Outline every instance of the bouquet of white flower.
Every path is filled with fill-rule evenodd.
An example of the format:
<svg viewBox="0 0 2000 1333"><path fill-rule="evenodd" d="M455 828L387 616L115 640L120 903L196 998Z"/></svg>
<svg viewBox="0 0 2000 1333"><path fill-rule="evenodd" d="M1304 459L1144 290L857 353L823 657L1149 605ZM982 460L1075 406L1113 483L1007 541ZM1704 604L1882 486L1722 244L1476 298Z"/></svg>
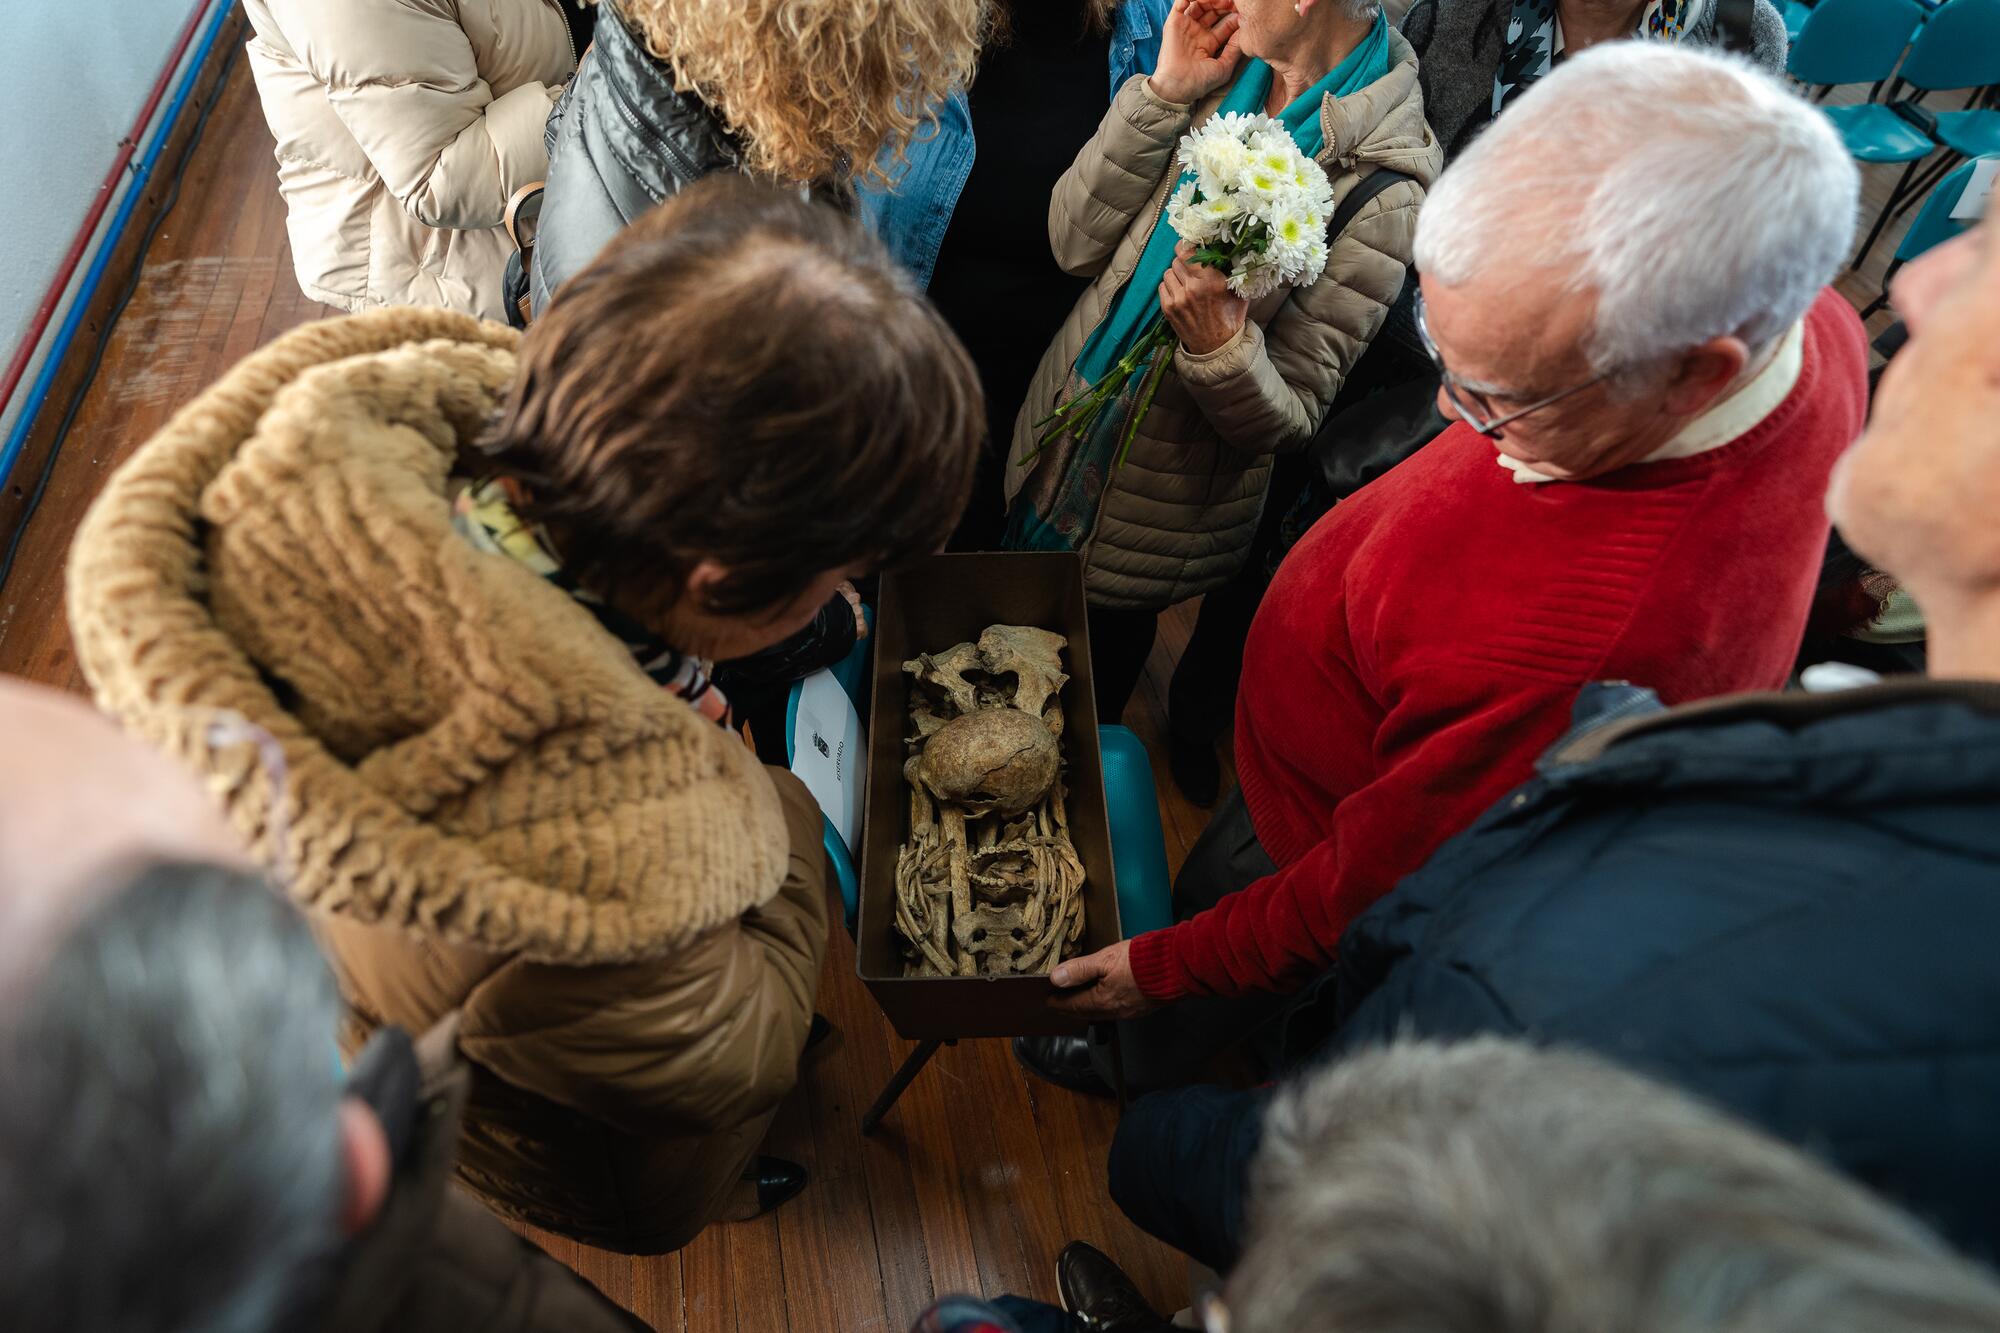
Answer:
<svg viewBox="0 0 2000 1333"><path fill-rule="evenodd" d="M1285 284L1310 284L1322 276L1328 255L1327 227L1333 189L1322 167L1299 149L1282 123L1264 114L1219 114L1180 140L1178 158L1187 173L1165 205L1165 219L1179 237L1197 247L1193 262L1223 270L1231 291L1253 302ZM1122 464L1179 344L1163 316L1158 315L1102 380L1035 424L1039 433L1035 453L1069 433L1081 438L1090 431L1105 408L1119 399L1132 376L1151 361L1119 442L1115 464Z"/></svg>

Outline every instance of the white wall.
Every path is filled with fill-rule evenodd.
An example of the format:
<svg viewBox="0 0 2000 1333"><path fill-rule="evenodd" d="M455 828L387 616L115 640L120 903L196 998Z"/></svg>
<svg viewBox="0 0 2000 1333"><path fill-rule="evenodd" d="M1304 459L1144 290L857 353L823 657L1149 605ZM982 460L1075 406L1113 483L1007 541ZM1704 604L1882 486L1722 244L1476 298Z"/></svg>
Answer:
<svg viewBox="0 0 2000 1333"><path fill-rule="evenodd" d="M95 194L181 30L197 3L209 12L209 0L124 0L111 4L79 4L69 0L0 0L0 128L0 302L0 370L4 370L92 203ZM10 429L90 257L87 252L62 306L57 307L36 359L0 422L0 432ZM120 200L114 197L99 228L108 223Z"/></svg>

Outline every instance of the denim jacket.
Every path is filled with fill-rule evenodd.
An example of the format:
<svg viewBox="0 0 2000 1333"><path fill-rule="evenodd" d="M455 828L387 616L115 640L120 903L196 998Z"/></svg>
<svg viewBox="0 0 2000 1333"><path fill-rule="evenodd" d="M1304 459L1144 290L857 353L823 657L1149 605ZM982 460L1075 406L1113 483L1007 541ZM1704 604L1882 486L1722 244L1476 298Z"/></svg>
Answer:
<svg viewBox="0 0 2000 1333"><path fill-rule="evenodd" d="M894 256L910 270L921 286L927 287L947 228L974 163L975 145L968 98L963 89L955 91L936 108L938 125L907 146L903 162L896 163L894 149L885 150L881 163L895 184L863 188L860 198L861 211ZM1172 0L1126 0L1116 9L1109 50L1107 103L1134 73L1151 73L1158 60L1163 25Z"/></svg>

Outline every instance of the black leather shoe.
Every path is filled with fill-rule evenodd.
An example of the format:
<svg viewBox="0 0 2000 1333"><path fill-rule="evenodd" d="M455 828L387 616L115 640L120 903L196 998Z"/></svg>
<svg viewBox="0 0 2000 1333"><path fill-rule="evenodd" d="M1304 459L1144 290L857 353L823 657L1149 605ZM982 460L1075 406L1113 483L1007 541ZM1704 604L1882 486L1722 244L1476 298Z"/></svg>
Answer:
<svg viewBox="0 0 2000 1333"><path fill-rule="evenodd" d="M803 1166L781 1158L760 1155L754 1159L742 1179L754 1183L756 1188L757 1216L768 1214L803 1191L808 1182L808 1173Z"/></svg>
<svg viewBox="0 0 2000 1333"><path fill-rule="evenodd" d="M808 1034L803 1049L809 1052L821 1045L834 1031L831 1022L822 1015L815 1013L812 1018Z"/></svg>
<svg viewBox="0 0 2000 1333"><path fill-rule="evenodd" d="M1176 786L1190 803L1200 808L1212 807L1219 794L1221 779L1221 769L1214 742L1191 739L1169 731L1169 769Z"/></svg>
<svg viewBox="0 0 2000 1333"><path fill-rule="evenodd" d="M1064 1307L1092 1333L1169 1333L1171 1323L1151 1307L1124 1272L1102 1252L1080 1240L1065 1247L1057 1261L1057 1284Z"/></svg>
<svg viewBox="0 0 2000 1333"><path fill-rule="evenodd" d="M1032 1073L1049 1082L1081 1094L1109 1099L1115 1095L1098 1074L1091 1059L1088 1040L1081 1037L1015 1037L1012 1046L1016 1059Z"/></svg>

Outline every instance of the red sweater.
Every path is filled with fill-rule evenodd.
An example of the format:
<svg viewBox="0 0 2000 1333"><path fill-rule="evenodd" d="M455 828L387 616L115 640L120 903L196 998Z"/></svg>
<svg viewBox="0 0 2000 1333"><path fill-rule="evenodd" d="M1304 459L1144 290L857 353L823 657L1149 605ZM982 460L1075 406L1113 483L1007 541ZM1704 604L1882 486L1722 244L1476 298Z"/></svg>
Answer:
<svg viewBox="0 0 2000 1333"><path fill-rule="evenodd" d="M1496 462L1493 444L1461 423L1321 520L1280 567L1247 639L1236 726L1236 762L1258 840L1279 869L1190 920L1134 939L1130 957L1137 984L1152 999L1295 989L1330 964L1340 935L1357 916L1532 771L1533 762L1566 730L1579 686L1608 678L1653 686L1669 704L1717 694L1782 687L1795 657L1829 531L1822 501L1832 464L1863 428L1867 393L1864 333L1850 305L1828 290L1806 317L1801 375L1789 396L1763 421L1731 443L1691 457L1632 466L1593 481L1521 485Z"/></svg>

